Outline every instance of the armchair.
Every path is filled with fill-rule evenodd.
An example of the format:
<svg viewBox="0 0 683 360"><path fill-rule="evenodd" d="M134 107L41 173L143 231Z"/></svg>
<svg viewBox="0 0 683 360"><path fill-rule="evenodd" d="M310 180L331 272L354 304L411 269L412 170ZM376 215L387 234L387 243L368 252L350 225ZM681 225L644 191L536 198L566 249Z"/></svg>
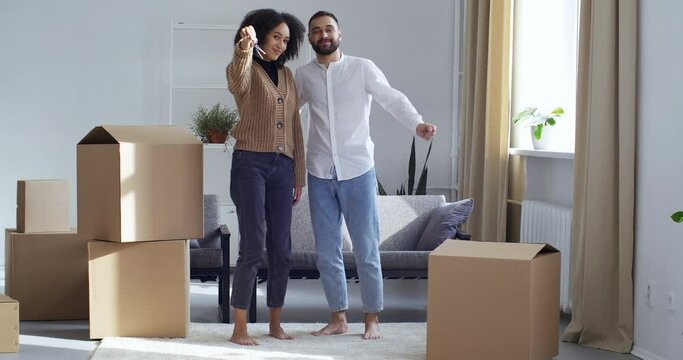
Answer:
<svg viewBox="0 0 683 360"><path fill-rule="evenodd" d="M222 321L227 324L230 319L230 289L229 250L230 233L226 225L220 224L220 206L217 194L204 194L204 238L190 240L190 279L198 279L202 282L211 281L218 281L218 300Z"/></svg>

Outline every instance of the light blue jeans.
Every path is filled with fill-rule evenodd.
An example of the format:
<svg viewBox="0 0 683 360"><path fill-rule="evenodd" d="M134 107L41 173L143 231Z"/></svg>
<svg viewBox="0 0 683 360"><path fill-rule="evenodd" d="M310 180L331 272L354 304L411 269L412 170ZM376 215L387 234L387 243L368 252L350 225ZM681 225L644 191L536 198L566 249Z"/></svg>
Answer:
<svg viewBox="0 0 683 360"><path fill-rule="evenodd" d="M383 286L379 250L379 227L376 203L377 189L375 170L373 168L362 175L352 179L339 181L334 173L333 179L321 179L308 174L308 189L311 219L315 238L317 255L317 265L330 310L334 312L348 309L348 294L342 254L342 242L341 227L343 214L352 242L361 291L362 306L365 313L375 313L383 310Z"/></svg>

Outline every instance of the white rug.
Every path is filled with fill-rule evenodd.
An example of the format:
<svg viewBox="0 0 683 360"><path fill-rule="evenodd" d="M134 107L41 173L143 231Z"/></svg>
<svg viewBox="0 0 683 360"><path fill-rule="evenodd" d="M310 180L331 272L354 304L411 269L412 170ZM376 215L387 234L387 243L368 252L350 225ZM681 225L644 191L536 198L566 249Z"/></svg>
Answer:
<svg viewBox="0 0 683 360"><path fill-rule="evenodd" d="M268 336L268 323L249 324L249 333L261 345L250 347L236 345L228 341L232 331L233 324L214 324L191 323L189 337L174 339L154 338L130 338L118 337L104 338L99 346L92 355L91 359L97 360L112 359L295 359L310 360L367 359L426 359L426 323L381 323L383 338L378 340L361 340L364 327L361 323L350 324L348 333L340 335L315 337L308 333L320 329L324 324L303 323L284 323L283 328L296 339L289 341L277 340Z"/></svg>

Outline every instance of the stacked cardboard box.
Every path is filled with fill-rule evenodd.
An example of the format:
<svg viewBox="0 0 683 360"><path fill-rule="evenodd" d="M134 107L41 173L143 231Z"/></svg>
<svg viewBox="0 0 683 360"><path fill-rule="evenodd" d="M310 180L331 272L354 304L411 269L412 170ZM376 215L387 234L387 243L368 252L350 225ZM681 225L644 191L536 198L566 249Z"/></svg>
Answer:
<svg viewBox="0 0 683 360"><path fill-rule="evenodd" d="M15 300L5 295L0 294L0 353L17 352L19 351L19 303Z"/></svg>
<svg viewBox="0 0 683 360"><path fill-rule="evenodd" d="M87 246L87 241L73 230L69 230L69 183L65 180L19 180L17 186L17 230L6 228L5 239L6 270L5 279L5 289L7 294L21 303L20 320L65 320L88 319Z"/></svg>
<svg viewBox="0 0 683 360"><path fill-rule="evenodd" d="M20 317L22 321L31 320L75 320L88 318L88 300L87 239L81 236L75 231L59 233L19 233L7 228L5 235L6 272L5 289L6 293L21 303Z"/></svg>
<svg viewBox="0 0 683 360"><path fill-rule="evenodd" d="M17 186L17 232L22 233L50 232L69 231L69 185L67 181L63 180L19 180Z"/></svg>
<svg viewBox="0 0 683 360"><path fill-rule="evenodd" d="M447 240L429 255L427 333L427 359L524 359L541 360L550 359L558 354L560 255L558 251L545 244L495 243L487 242Z"/></svg>
<svg viewBox="0 0 683 360"><path fill-rule="evenodd" d="M89 267L90 337L94 339L111 336L186 337L189 324L189 249L187 239L203 237L203 145L186 130L171 126L103 126L94 128L82 139L77 148L78 196L78 217L79 233L93 240L88 245Z"/></svg>

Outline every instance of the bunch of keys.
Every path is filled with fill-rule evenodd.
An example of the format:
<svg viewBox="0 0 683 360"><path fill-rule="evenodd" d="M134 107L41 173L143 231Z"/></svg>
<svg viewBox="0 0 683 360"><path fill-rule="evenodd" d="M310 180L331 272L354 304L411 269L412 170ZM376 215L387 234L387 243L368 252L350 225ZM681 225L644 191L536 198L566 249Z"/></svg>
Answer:
<svg viewBox="0 0 683 360"><path fill-rule="evenodd" d="M256 54L260 59L264 60L264 56L266 53L258 44L256 40L253 41L254 45L254 50Z"/></svg>

